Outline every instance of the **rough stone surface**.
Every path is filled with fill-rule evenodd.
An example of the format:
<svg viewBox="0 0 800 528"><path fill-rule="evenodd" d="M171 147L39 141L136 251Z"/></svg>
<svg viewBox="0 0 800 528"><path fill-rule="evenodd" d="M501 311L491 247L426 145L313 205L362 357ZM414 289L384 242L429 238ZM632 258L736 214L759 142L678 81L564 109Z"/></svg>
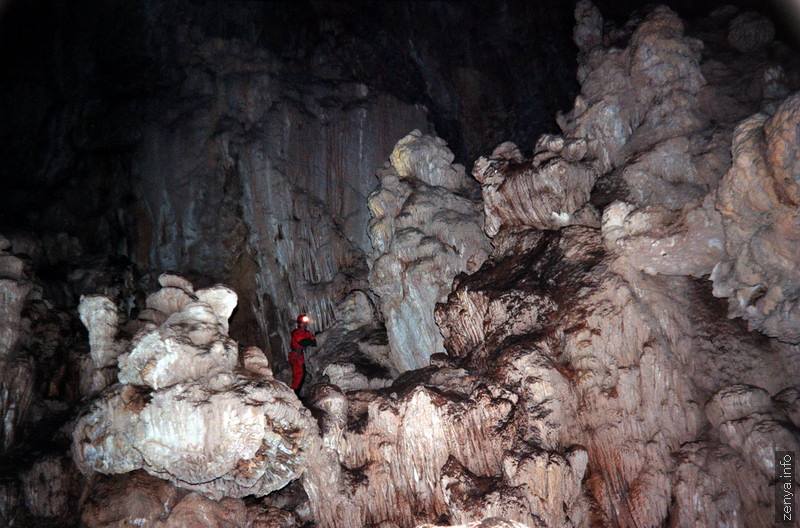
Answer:
<svg viewBox="0 0 800 528"><path fill-rule="evenodd" d="M270 508L265 511L259 508L251 514L248 510L248 526L251 528L292 528L298 525L295 515L287 511L274 508Z"/></svg>
<svg viewBox="0 0 800 528"><path fill-rule="evenodd" d="M247 511L242 499L227 497L217 501L209 499L198 493L190 493L176 505L165 522L158 524L159 528L236 528L247 526Z"/></svg>
<svg viewBox="0 0 800 528"><path fill-rule="evenodd" d="M15 481L9 482L0 482L0 519L5 525L10 526L16 515L20 500L19 491Z"/></svg>
<svg viewBox="0 0 800 528"><path fill-rule="evenodd" d="M266 379L270 379L274 376L269 366L268 360L262 351L257 347L251 347L246 348L242 353L242 365L245 369Z"/></svg>
<svg viewBox="0 0 800 528"><path fill-rule="evenodd" d="M419 525L417 528L528 528L527 526L517 522L503 519L496 517L491 517L482 520L458 525L447 525L447 526L428 524Z"/></svg>
<svg viewBox="0 0 800 528"><path fill-rule="evenodd" d="M496 235L501 226L529 226L541 229L550 229L572 224L575 213L588 202L590 192L595 182L596 174L590 166L580 161L580 155L570 156L575 144L567 144L562 137L552 141L540 141L541 150L537 151L532 160L525 160L514 144L503 144L488 158L479 158L473 169L473 176L483 185L483 198L486 218L485 231L490 237ZM585 154L586 144L581 140L579 144Z"/></svg>
<svg viewBox="0 0 800 528"><path fill-rule="evenodd" d="M652 206L637 210L635 205L618 201L607 207L603 213L602 226L603 237L606 248L621 255L627 265L650 274L703 276L709 274L724 255L723 242L725 238L720 217L714 208L713 199L709 195L700 207L691 207L684 211L674 213L663 206Z"/></svg>
<svg viewBox="0 0 800 528"><path fill-rule="evenodd" d="M26 423L28 413L35 396L35 367L31 357L23 353L25 337L30 331L30 319L23 317L23 311L31 296L35 285L23 277L23 260L6 251L11 249L11 242L4 237L0 241L0 247L4 247L0 252L0 455L7 454L20 435L20 430Z"/></svg>
<svg viewBox="0 0 800 528"><path fill-rule="evenodd" d="M730 23L728 37L728 41L732 47L741 52L753 52L765 47L772 42L775 35L775 29L773 23L768 19L759 13L751 11L738 14Z"/></svg>
<svg viewBox="0 0 800 528"><path fill-rule="evenodd" d="M118 356L123 352L122 343L116 340L120 318L118 313L119 309L113 300L101 295L81 297L79 312L82 322L89 332L89 343L91 352L90 356L95 369L116 365Z"/></svg>
<svg viewBox="0 0 800 528"><path fill-rule="evenodd" d="M703 525L735 514L752 522L769 513L769 503L719 477L734 468L758 490L768 489L771 477L766 469L768 445L797 445L797 435L777 418L784 412L768 396L792 385L798 363L795 349L773 343L766 352L763 342L732 321L721 326L708 286L687 277L650 277L630 269L622 276L610 272L620 264L602 248L598 232L581 228L566 228L561 235L530 234L540 245L524 257L512 251L458 284L447 305L437 310L449 353L485 365L498 376L510 376L510 365L538 367L510 377L523 383L517 393L545 402L551 413L526 413L535 424L535 442L543 447L581 445L589 456L584 491L599 508L590 515L594 522L608 522L612 515L629 519L623 524L656 525L675 512L695 512ZM678 475L683 445L703 442L713 452L727 453L734 459L721 469L714 466L713 457L696 462L691 483L687 474ZM709 481L701 512L685 490ZM546 526L557 525L551 516L543 516ZM707 440L704 432L710 425L714 440ZM736 514L727 509L736 503Z"/></svg>
<svg viewBox="0 0 800 528"><path fill-rule="evenodd" d="M379 320L374 306L368 296L361 290L352 291L337 308L337 321L323 333L316 335L319 347L307 349L306 358L310 385L321 381L335 385L344 391L371 388L376 389L388 385L399 375L393 363L385 327Z"/></svg>
<svg viewBox="0 0 800 528"><path fill-rule="evenodd" d="M167 516L180 499L180 493L171 483L147 474L141 470L123 475L98 475L94 477L87 490L87 498L81 506L81 523L88 528L115 528L134 525L150 528L157 526L159 521Z"/></svg>
<svg viewBox="0 0 800 528"><path fill-rule="evenodd" d="M489 243L481 229L480 205L463 194L473 185L460 165L452 165L452 154L441 141L415 131L400 142L391 156L391 163L379 173L380 185L369 197L369 207L373 218L368 226L373 248L369 281L371 290L379 296L378 306L385 320L393 367L401 372L425 366L431 354L443 351L441 336L433 320L433 309L436 302L442 302L449 291L452 278L458 273L475 271L488 255Z"/></svg>
<svg viewBox="0 0 800 528"><path fill-rule="evenodd" d="M37 527L71 523L77 511L84 526L227 527L297 526L405 528L415 526L764 526L772 524L775 447L800 451L800 338L795 324L798 284L797 154L798 72L769 22L752 13L725 7L698 21L684 22L668 8L647 8L618 28L585 0L575 10L581 92L570 112L558 116L561 133L503 143L474 165L484 201L441 140L423 133L408 134L388 156L403 127L433 114L358 81L311 48L306 56L258 43L271 32L256 25L203 27L190 19L172 29L180 45L147 52L170 54L187 69L153 68L166 78L148 86L147 101L122 109L98 102L97 116L129 114L102 128L74 130L74 118L50 110L64 123L42 133L66 138L41 174L74 193L74 173L109 174L107 187L80 186L79 205L97 241L58 230L39 236L14 232L0 238L0 405L4 446L0 456L0 524ZM302 395L308 412L271 371L283 363L284 343L297 310L313 312L321 346L308 352L309 384ZM159 292L137 296L131 267L117 273L84 252L110 246L144 264L157 262L203 281L233 277L242 301L226 286L196 289L187 278L171 272L158 277ZM471 116L479 108L499 129L538 103L499 116L491 88L496 80L471 67L450 70L459 83L479 87L453 103ZM443 92L430 49L411 38L411 59L424 68L425 93ZM390 157L371 202L370 250L363 201L373 185L374 162ZM74 199L47 205L47 213L74 230ZM70 326L78 294L92 350ZM256 346L237 350L236 332L263 333ZM474 44L468 51L476 62L493 61L493 50ZM72 433L73 458L87 478L75 475L62 451ZM115 204L110 215L92 210L93 192ZM92 396L69 428L60 428L82 396ZM349 49L352 68L374 71L365 58ZM518 27L504 2L485 8L502 12L508 28ZM113 96L124 105L131 83L121 82ZM313 9L348 10L343 4L313 3ZM409 78L401 91L412 94L423 80ZM456 15L455 3L423 3ZM302 76L303 60L314 64L313 80ZM341 32L335 42L321 38L322 46L352 42ZM41 208L25 217L46 226ZM378 39L393 51L395 32ZM90 297L96 284L108 298ZM402 4L407 17L419 4ZM46 262L46 280L34 274ZM250 323L236 322L248 310Z"/></svg>
<svg viewBox="0 0 800 528"><path fill-rule="evenodd" d="M228 303L213 305L195 300L170 315L161 326L146 325L125 347L131 351L120 357L119 383L106 390L81 415L73 429L72 453L78 467L84 473L95 471L107 474L126 473L140 468L185 489L196 490L212 498L264 495L283 486L300 475L306 466L306 459L316 448L316 425L285 384L273 380L268 365L261 363L259 376L244 376L235 370L238 356L236 345L227 335L222 321L231 310ZM165 286L162 290L173 291L175 287Z"/></svg>
<svg viewBox="0 0 800 528"><path fill-rule="evenodd" d="M792 99L776 105L780 72L751 71L760 59L754 53L768 42L716 58L671 10L659 6L620 29L609 25L589 2L580 2L576 10L581 92L572 111L559 117L563 136L542 136L529 159L512 143L503 144L477 163L473 172L482 185L487 231L495 251L479 270L458 275L448 299L435 310L447 355L433 354L427 367L405 373L383 390L343 392L334 386L316 386L309 402L319 411L324 446L303 481L315 519L321 526L364 525L413 526L446 518L453 525L493 516L530 526L631 526L744 524L765 525L771 518L771 451L777 444L796 450L798 348L750 331L739 320L728 320L706 277L732 254L730 217L761 233L764 225L792 224L794 211L773 209L775 216L741 217L722 208L731 162L737 166L739 121L762 109L790 123ZM375 219L402 215L400 206L411 192L395 173L373 197ZM692 30L716 50L725 48L736 9L717 14ZM421 282L399 265L379 276L396 278L370 284L376 290ZM395 226L373 223L373 247L385 253ZM788 209L794 204L790 180L775 167L782 186L753 184L769 193L782 188ZM764 152L764 119L756 117L749 139ZM793 149L775 144L783 166L792 166ZM799 261L787 236L782 249L787 264ZM759 199L759 193L741 193L739 208ZM381 303L393 352L391 316Z"/></svg>
<svg viewBox="0 0 800 528"><path fill-rule="evenodd" d="M129 343L129 351L119 357L119 382L126 384L144 385L157 390L181 382L228 372L237 365L238 353L235 342L227 336L225 326L220 323L220 317L209 304L199 301L188 304L180 311L173 313L158 327L150 326L143 328Z"/></svg>
<svg viewBox="0 0 800 528"><path fill-rule="evenodd" d="M742 122L735 130L732 147L733 163L720 184L717 207L722 215L726 235L725 256L714 270L713 278L715 295L729 298L729 312L731 316L742 317L754 328L771 336L794 343L800 342L800 317L797 285L800 281L796 264L800 258L800 215L797 208L800 203L800 183L797 169L800 158L797 148L797 127L800 122L800 95L794 95L779 106L774 116L758 114Z"/></svg>
<svg viewBox="0 0 800 528"><path fill-rule="evenodd" d="M21 474L22 487L25 503L29 511L37 517L68 519L71 517L71 507L74 502L77 486L77 474L74 467L69 459L63 456L49 456L39 460L30 468Z"/></svg>

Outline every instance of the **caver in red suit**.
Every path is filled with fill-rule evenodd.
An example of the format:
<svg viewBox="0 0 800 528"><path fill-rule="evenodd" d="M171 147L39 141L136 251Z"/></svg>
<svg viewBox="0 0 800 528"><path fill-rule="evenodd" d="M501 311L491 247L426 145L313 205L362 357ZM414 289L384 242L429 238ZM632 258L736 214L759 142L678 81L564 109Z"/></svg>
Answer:
<svg viewBox="0 0 800 528"><path fill-rule="evenodd" d="M307 315L301 314L297 319L297 328L292 331L291 338L290 351L288 355L288 359L292 369L292 379L291 388L297 392L303 380L304 374L304 362L305 364L304 351L305 347L311 346L316 347L317 345L314 335L307 330L308 324L310 320Z"/></svg>

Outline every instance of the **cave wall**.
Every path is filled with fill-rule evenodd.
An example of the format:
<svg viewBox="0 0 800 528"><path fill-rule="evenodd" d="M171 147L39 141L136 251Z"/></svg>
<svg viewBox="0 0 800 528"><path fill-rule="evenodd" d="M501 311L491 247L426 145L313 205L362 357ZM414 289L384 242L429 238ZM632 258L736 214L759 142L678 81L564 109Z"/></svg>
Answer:
<svg viewBox="0 0 800 528"><path fill-rule="evenodd" d="M797 205L796 126L800 122L797 65L786 45L776 41L773 23L757 13L729 7L688 23L663 5L636 14L625 26L608 25L597 7L587 1L577 4L575 33L582 89L571 111L559 116L562 135L541 135L531 156L508 141L474 163L473 175L481 183L486 232L494 249L479 270L456 275L449 298L434 310L447 354L432 355L428 366L403 374L385 390L340 391L334 386L316 386L310 403L322 413L323 454L303 479L316 520L325 526L391 523L407 527L429 522L458 525L495 517L529 526L772 526L775 449L797 450L798 343L794 331ZM420 282L411 267L402 271L396 286ZM413 262L414 253L406 249L402 258Z"/></svg>
<svg viewBox="0 0 800 528"><path fill-rule="evenodd" d="M0 406L5 473L0 474L0 514L24 524L32 517L103 527L133 515L155 525L365 525L459 524L490 516L535 526L623 526L765 524L769 517L772 446L798 447L796 294L797 180L794 176L799 81L795 59L764 17L730 8L688 23L663 6L638 13L624 26L610 24L588 1L578 4L575 32L581 90L571 111L558 116L561 134L485 146L540 125L516 120L516 97L533 89L498 89L490 51L458 45L437 57L438 20L465 21L456 3L406 4L377 8L384 30L368 32L351 6L317 3L276 15L257 3L211 3L100 9L84 17L63 4L51 13L77 25L40 41L43 57L59 45L77 52L71 58L17 67L29 71L31 121L21 120L7 170L15 171L3 222L14 227L0 242L0 314ZM350 389L322 384L310 390L311 414L273 375L294 310L311 310L321 327L333 324L320 372L334 364ZM160 267L179 269L201 284L221 279L240 292L240 310L229 325L241 344L261 344L273 360L250 348L239 352L227 333L232 301L215 308L214 296L176 275L160 276L161 291L142 298L129 262L86 259L102 252L128 255L154 284ZM453 160L477 149L484 154L472 168L482 190L486 237L480 231L476 187ZM520 30L519 5L501 4L482 30ZM80 308L89 339L75 327L74 297L93 288L111 297ZM400 313L404 330L393 331L389 291L393 289L413 300ZM409 50L397 45L409 19L426 28ZM35 77L52 67L61 86L40 92ZM267 494L308 467L303 479L255 503L238 495ZM410 128L441 131L452 143L416 132L393 147ZM97 476L140 468L172 480L172 485L139 472L116 477ZM58 262L69 269L66 284L53 279ZM85 396L78 425L65 421ZM42 159L21 148L34 136ZM120 17L130 21L130 30L114 35ZM106 454L107 437L123 438ZM41 230L34 236L13 232L26 227ZM34 184L48 199L32 200ZM373 217L367 239L367 200ZM214 447L240 447L231 455ZM458 64L461 52L475 64Z"/></svg>
<svg viewBox="0 0 800 528"><path fill-rule="evenodd" d="M46 240L45 255L50 266L108 252L128 257L137 265L149 287L162 269L174 269L201 281L224 280L244 293L232 324L235 334L264 348L275 359L282 356L288 329L297 310L313 312L320 331L333 322L334 305L366 277L366 197L377 183L375 175L397 140L412 130L438 131L463 163L508 137L523 139L554 127L552 114L567 103L575 85L568 58L574 56L569 11L516 1L490 6L447 2L355 4L304 1L295 5L254 2L103 3L88 1L34 5L11 1L3 14L3 99L4 178L9 182L0 221L8 229L31 229Z"/></svg>

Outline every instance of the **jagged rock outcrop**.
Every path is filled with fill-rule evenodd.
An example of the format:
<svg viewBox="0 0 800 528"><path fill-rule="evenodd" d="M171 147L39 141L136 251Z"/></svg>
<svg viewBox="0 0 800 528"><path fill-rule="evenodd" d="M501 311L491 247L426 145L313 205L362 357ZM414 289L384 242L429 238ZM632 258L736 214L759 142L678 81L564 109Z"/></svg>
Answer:
<svg viewBox="0 0 800 528"><path fill-rule="evenodd" d="M723 322L705 279L713 270L714 294L731 298L731 315L743 315L746 304L754 304L747 317L754 328L770 327L763 322L772 314L772 336L782 327L791 342L790 299L782 307L781 284L795 283L794 201L797 182L789 176L794 157L795 98L777 106L775 94L787 93L779 67L764 68L756 51L775 44L764 19L724 9L702 23L704 43L686 34L683 22L667 8L657 8L623 30L606 27L598 10L587 1L576 7L581 92L571 113L558 117L564 137L541 137L531 159L525 159L514 145L505 144L475 165L474 174L483 185L488 234L494 237L495 254L479 273L459 279L449 301L436 312L449 354L491 369L506 356L537 357L546 371L531 377L559 404L546 416L551 430L538 426L532 445L582 445L589 457L582 495L590 501L589 517L593 523L650 527L675 518L679 524L715 525L736 519L753 526L769 523L771 446L797 446L798 438L791 422L798 362L795 349L748 333L739 322ZM770 229L782 231L771 249L752 258L748 243L765 246L758 238ZM709 58L707 49L730 45L740 52ZM765 134L767 115L759 114L735 128L738 121L759 110L776 114ZM545 514L544 524L564 522ZM773 299L765 293L774 281ZM734 485L749 479L747 489Z"/></svg>
<svg viewBox="0 0 800 528"><path fill-rule="evenodd" d="M180 490L170 483L139 470L125 475L95 475L88 486L86 497L81 506L81 523L88 528L110 528L135 519L143 526L154 526L172 510L181 498Z"/></svg>
<svg viewBox="0 0 800 528"><path fill-rule="evenodd" d="M430 524L421 525L417 528L528 528L523 525L516 522L494 517L460 525L441 526Z"/></svg>
<svg viewBox="0 0 800 528"><path fill-rule="evenodd" d="M433 320L433 307L449 293L452 279L457 273L475 271L486 257L490 244L481 229L480 205L468 197L475 186L465 175L463 167L453 163L453 155L442 140L416 131L399 141L390 158L390 164L379 173L380 185L370 196L368 205L373 218L368 226L373 248L369 281L371 290L379 296L378 306L385 320L393 366L401 372L426 366L432 353L443 352L442 339Z"/></svg>
<svg viewBox="0 0 800 528"><path fill-rule="evenodd" d="M586 154L586 143L583 139L565 143L564 138L543 136L537 144L537 152L532 160L525 160L516 145L509 143L501 144L489 158L482 157L474 164L473 175L482 185L486 220L485 231L490 237L496 235L501 226L531 226L541 229L551 229L582 222L591 221L591 209L577 213L589 200L591 190L595 183L596 173L591 166L581 161ZM575 220L573 216L584 217L589 217Z"/></svg>
<svg viewBox="0 0 800 528"><path fill-rule="evenodd" d="M217 501L208 498L196 492L188 492L177 488L168 482L139 471L124 475L112 476L94 476L81 510L81 523L88 528L108 528L132 525L156 528L258 528L257 519L266 517L272 510L254 506L249 509L242 499L227 497Z"/></svg>
<svg viewBox="0 0 800 528"><path fill-rule="evenodd" d="M12 520L15 518L20 499L18 487L17 487L15 482L0 482L0 520L7 525L11 525Z"/></svg>
<svg viewBox="0 0 800 528"><path fill-rule="evenodd" d="M796 176L798 95L784 100L800 78L776 64L785 54L764 18L728 7L691 26L665 7L652 9L620 29L606 23L597 8L583 0L576 6L581 92L572 111L559 118L562 136L542 135L529 158L509 142L475 164L474 175L482 184L485 226L474 186L439 139L414 132L397 145L370 201L371 291L367 291L363 266L365 212L347 200L364 194L364 187L338 195L351 169L340 169L336 135L355 149L354 129L366 134L370 127L348 120L387 110L358 83L347 84L331 103L316 83L276 103L269 94L298 84L258 71L242 71L254 48L240 42L235 63L229 61L230 38L196 43L185 91L201 91L152 122L137 144L138 203L153 209L135 214L140 261L196 261L209 274L221 266L249 284L244 293L274 342L292 310L306 308L324 328L318 350L308 351L311 380L308 412L272 373L268 354L255 346L239 350L228 325L238 297L227 287L195 289L190 280L166 274L138 312L118 299L86 296L79 310L92 349L71 351L82 385L73 395L92 395L71 430L74 463L86 474L86 490L77 494L68 458L53 453L0 481L0 519L70 515L80 494L82 524L109 527L128 521L156 527L358 526L405 527L449 524L470 527L771 525L775 448L800 451L800 350L795 325L798 180ZM0 347L0 388L26 378L6 358L38 374L30 348L54 355L51 335L60 324L24 271L26 261L0 239L0 264L12 287L31 282L26 300L0 305L13 318L5 358ZM39 383L30 414L44 424L49 406L66 414L60 373ZM287 137L306 140L320 153L298 175L293 160L303 153ZM14 419L20 395L6 390L0 411ZM80 253L80 244L64 236L64 255ZM285 135L263 137L274 121L283 123ZM269 64L268 54L254 54L253 64ZM160 178L179 166L177 179ZM222 210L220 224L206 213ZM337 174L320 176L321 165Z"/></svg>
<svg viewBox="0 0 800 528"><path fill-rule="evenodd" d="M505 255L497 255L476 274L459 279L447 305L436 310L449 352L472 365L485 365L493 379L513 373L512 366L529 365L524 375L511 378L519 384L520 411L527 397L549 410L524 413L530 433L528 445L552 451L557 446L581 445L588 456L585 479L572 481L583 490L571 494L586 497L593 506L588 519L601 524L655 526L676 515L706 526L734 516L756 525L771 517L769 500L771 445L795 446L799 440L785 410L771 397L792 386L799 365L794 348L773 343L765 350L766 339L753 336L736 321L722 323L707 284L688 277L650 277L633 270L619 276L617 258L603 247L600 234L594 229L570 227L557 234L530 233L527 240L504 240ZM541 517L548 526L561 525L549 513ZM689 489L704 490L699 503L688 493ZM731 483L749 478L750 485L742 489ZM721 467L714 464L718 456L726 461Z"/></svg>
<svg viewBox="0 0 800 528"><path fill-rule="evenodd" d="M800 260L800 188L798 138L797 128L800 123L800 95L795 94L780 105L774 115L757 114L742 122L735 130L732 143L733 162L720 185L717 202L725 229L725 256L714 270L712 277L715 295L729 298L729 312L731 316L744 318L753 328L773 337L793 343L800 343L800 300L797 290L800 279L797 264Z"/></svg>
<svg viewBox="0 0 800 528"><path fill-rule="evenodd" d="M476 370L464 369L440 354L430 367L400 377L391 388L378 392L349 392L347 397L334 387L317 387L311 403L322 412L323 458L315 460L303 480L315 518L321 526L356 526L386 522L412 527L425 521L445 517L457 523L477 518L496 516L517 520L529 526L580 525L586 518L587 505L581 496L580 484L586 467L586 452L579 448L565 450L552 446L552 452L530 447L523 449L526 436L531 432L529 421L552 428L532 417L546 415L550 404L540 399L527 406L517 387L520 373L505 364L497 369L496 376L481 376ZM517 365L521 370L537 369L532 362Z"/></svg>
<svg viewBox="0 0 800 528"><path fill-rule="evenodd" d="M38 258L36 238L23 232L7 238L0 234L0 461L13 456L15 450L22 448L27 436L36 428L51 431L58 427L69 404L78 399L73 382L76 377L69 372L71 349L77 339L71 315L56 307L45 296L45 288L35 273L33 265Z"/></svg>
<svg viewBox="0 0 800 528"><path fill-rule="evenodd" d="M750 332L738 321L725 320L706 278L728 251L730 224L717 209L724 196L729 144L736 122L755 110L774 108L773 74L746 77L759 87L734 97L730 77L754 64L754 56L732 55L713 65L704 62L702 41L686 35L683 22L668 8L655 8L638 25L606 30L599 12L587 2L579 3L576 38L581 48L580 78L583 88L573 111L559 119L565 136L543 136L528 160L514 144L504 144L475 164L474 175L482 183L487 231L496 250L479 271L457 276L453 291L435 313L449 357L434 355L429 367L404 374L385 390L344 393L333 387L317 388L311 403L322 413L323 455L304 481L311 507L322 526L392 523L402 526L443 518L455 524L492 516L533 526L658 526L674 518L679 524L714 525L737 519L746 525L764 525L771 520L772 448L797 449L795 376L800 370L797 349ZM377 219L403 216L397 204L403 202L402 180L396 176L382 184ZM741 29L730 10L708 19L705 36L715 47ZM385 253L394 224L379 224L372 243ZM420 283L400 265L394 265L395 285ZM777 121L792 113L793 99L778 108ZM714 98L731 111L727 116L707 103ZM792 150L776 145L790 165ZM378 293L390 281L371 283Z"/></svg>
<svg viewBox="0 0 800 528"><path fill-rule="evenodd" d="M385 327L379 320L374 306L365 292L357 290L350 293L336 308L337 321L323 333L317 335L318 349L306 349L306 363L309 378L307 386L320 382L333 384L343 390L376 389L387 386L397 377L398 373L393 364Z"/></svg>
<svg viewBox="0 0 800 528"><path fill-rule="evenodd" d="M165 318L161 324L146 323L129 343L123 343L125 351L118 359L120 382L108 388L84 411L74 425L72 453L76 464L83 473L119 474L141 469L186 489L195 490L213 498L263 495L282 487L302 473L309 457L317 447L317 426L286 385L273 379L264 356L251 349L247 356L248 373L236 370L238 354L236 343L227 336L227 320L236 302L236 294L228 288L220 286L194 291L189 282L170 275L160 277L162 288L148 297L149 319ZM90 329L90 335L111 334L106 306L93 298L84 300L83 319L100 327ZM98 307L103 313L92 315L92 307ZM106 345L99 338L95 343Z"/></svg>

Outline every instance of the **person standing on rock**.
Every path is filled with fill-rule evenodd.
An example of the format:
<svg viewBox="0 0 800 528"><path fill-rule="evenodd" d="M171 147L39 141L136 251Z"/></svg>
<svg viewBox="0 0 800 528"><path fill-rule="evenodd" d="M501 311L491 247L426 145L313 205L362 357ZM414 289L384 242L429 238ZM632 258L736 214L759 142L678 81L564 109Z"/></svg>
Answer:
<svg viewBox="0 0 800 528"><path fill-rule="evenodd" d="M309 346L317 347L315 336L307 330L310 319L307 314L300 314L297 319L297 328L294 329L291 335L290 351L288 355L288 359L292 369L292 380L291 387L297 394L304 378L305 368L305 348Z"/></svg>

